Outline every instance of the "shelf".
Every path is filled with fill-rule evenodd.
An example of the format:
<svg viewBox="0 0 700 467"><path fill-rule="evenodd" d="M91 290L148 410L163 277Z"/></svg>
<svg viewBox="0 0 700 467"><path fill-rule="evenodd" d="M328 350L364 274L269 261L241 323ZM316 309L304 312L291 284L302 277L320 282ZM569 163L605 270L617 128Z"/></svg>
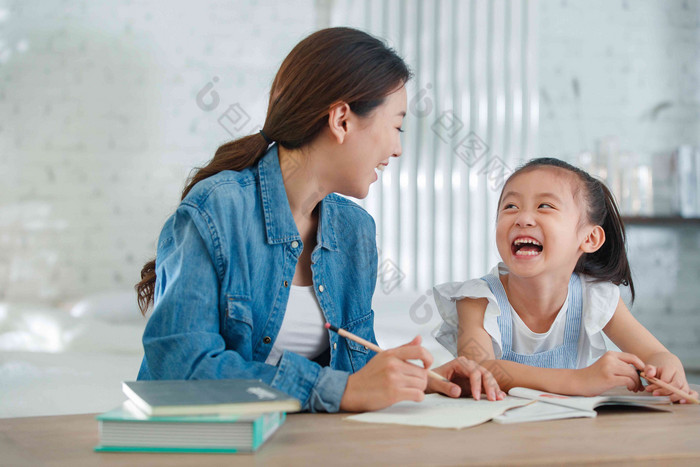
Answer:
<svg viewBox="0 0 700 467"><path fill-rule="evenodd" d="M686 218L678 216L657 216L651 217L629 216L623 216L622 219L626 227L627 226L673 226L696 225L700 226L700 218Z"/></svg>

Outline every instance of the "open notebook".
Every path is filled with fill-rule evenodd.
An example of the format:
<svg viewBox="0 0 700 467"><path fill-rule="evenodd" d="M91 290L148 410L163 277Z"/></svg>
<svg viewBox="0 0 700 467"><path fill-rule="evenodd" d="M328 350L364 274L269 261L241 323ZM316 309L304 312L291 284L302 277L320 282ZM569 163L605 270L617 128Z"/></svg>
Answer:
<svg viewBox="0 0 700 467"><path fill-rule="evenodd" d="M469 398L454 399L437 394L427 394L422 402L403 401L381 410L348 416L346 420L374 423L380 423L460 429L477 425L492 420L498 423L511 423L569 418L596 417L595 408L605 405L620 405L630 407L639 407L660 411L670 411L657 404L670 404L669 397L639 396L619 396L573 397L554 394L523 388L512 388L505 399L500 401L489 401L484 398L479 401Z"/></svg>
<svg viewBox="0 0 700 467"><path fill-rule="evenodd" d="M505 424L571 418L592 418L597 416L596 408L607 406L623 407L665 412L671 412L663 405L671 405L670 397L627 395L607 395L591 397L569 396L544 392L526 388L517 387L511 389L508 395L532 402L527 405L510 410L493 418L493 422Z"/></svg>
<svg viewBox="0 0 700 467"><path fill-rule="evenodd" d="M454 399L449 397L437 394L428 394L422 402L403 401L381 410L363 413L346 417L347 420L374 423L382 423L457 429L474 426L488 421L514 407L522 406L531 403L527 400L508 397L501 401L488 401L485 397L479 401L469 398Z"/></svg>

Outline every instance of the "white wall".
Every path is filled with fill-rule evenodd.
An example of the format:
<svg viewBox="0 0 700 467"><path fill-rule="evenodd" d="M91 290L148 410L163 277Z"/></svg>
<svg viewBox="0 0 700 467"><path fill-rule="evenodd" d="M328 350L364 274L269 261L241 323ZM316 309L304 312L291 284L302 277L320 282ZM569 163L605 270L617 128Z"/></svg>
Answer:
<svg viewBox="0 0 700 467"><path fill-rule="evenodd" d="M233 1L175 2L157 1L65 2L52 0L33 3L10 1L0 5L0 300L60 301L107 289L132 287L139 278L140 266L155 254L155 241L165 219L177 205L189 169L210 160L219 144L255 129L264 119L269 88L278 66L294 44L315 29L315 9L313 0L276 2ZM217 120L235 103L249 115L222 127ZM197 105L197 93L211 81L221 102L211 110L201 109L213 101L210 93Z"/></svg>
<svg viewBox="0 0 700 467"><path fill-rule="evenodd" d="M539 53L540 107L539 145L541 154L564 158L576 162L582 152L596 152L599 141L612 136L617 141L619 154L628 153L649 164L652 158L667 154L681 144L700 145L700 2L696 0L590 0L586 1L540 1ZM700 281L700 223L628 226L629 256L638 295L632 311L645 326L689 367L700 368L700 293L697 285Z"/></svg>
<svg viewBox="0 0 700 467"><path fill-rule="evenodd" d="M603 0L569 1L539 1L540 26L539 33L540 123L539 146L541 154L556 155L574 155L582 151L595 151L597 140L609 135L618 136L621 149L643 153L666 152L680 144L700 144L700 3L696 0Z"/></svg>
<svg viewBox="0 0 700 467"><path fill-rule="evenodd" d="M347 2L308 1L248 1L160 2L155 0L70 3L48 0L28 6L22 1L0 2L0 300L59 302L106 290L132 287L144 262L152 257L160 227L176 205L189 170L207 161L221 143L254 130L264 117L269 87L277 66L295 43L321 25L344 22ZM593 150L598 139L611 134L618 135L621 147L638 152L667 151L682 143L700 144L700 1L626 0L538 1L539 153L573 157L580 151ZM700 346L697 281L700 268L700 228L635 227L630 230L630 253L639 286L634 312L673 350L691 360ZM391 12L401 4L392 1L375 11L364 1L362 20L395 34L400 16L381 21L382 10ZM442 16L454 10L469 15L487 8L487 3L446 2L440 9ZM222 127L217 120L236 103L249 117ZM198 102L197 94L210 82L220 102L210 111L211 92ZM464 36L469 21L457 18L455 31ZM407 40L410 50L402 51L411 62L419 51ZM407 12L406 21L417 21L417 11ZM393 260L397 250L381 245ZM407 126L417 131L419 117ZM433 76L422 77L421 85L434 80ZM404 2L407 8L415 8L418 2Z"/></svg>

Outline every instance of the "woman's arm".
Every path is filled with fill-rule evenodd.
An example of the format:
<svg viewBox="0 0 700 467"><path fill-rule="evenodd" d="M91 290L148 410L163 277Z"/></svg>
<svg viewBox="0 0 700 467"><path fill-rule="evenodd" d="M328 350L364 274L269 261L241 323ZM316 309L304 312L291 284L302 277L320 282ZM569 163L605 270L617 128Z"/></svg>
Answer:
<svg viewBox="0 0 700 467"><path fill-rule="evenodd" d="M220 283L217 259L225 256L223 252L217 251L212 237L216 238L215 224L205 221L196 207L180 207L172 219L172 228L161 242L165 249L159 250L156 304L143 336L145 356L140 377L151 379L214 379L233 378L260 379L274 387L300 400L304 410L333 412L338 410L361 411L382 408L401 400L422 400L427 382L427 370L406 361L410 359L421 359L427 369L432 363L432 356L417 342L379 354L355 374L321 366L295 353L286 351L276 366L253 360L227 347L221 332L222 327L234 327L241 339L249 338L253 324L247 320L237 320L234 312L220 310ZM373 332L369 337L374 342Z"/></svg>
<svg viewBox="0 0 700 467"><path fill-rule="evenodd" d="M321 366L297 354L285 351L277 366L250 359L227 347L221 332L223 326L240 327L241 339L251 333L250 327L254 324L233 319L226 321L226 310L221 311L219 268L218 259L224 257L224 253L216 249L218 244L211 239L218 236L213 223L207 222L197 208L182 205L168 222L166 234L160 241L156 288L156 303L143 335L144 359L139 377L143 379L210 379L243 378L260 379L300 400L304 409L315 411L337 411L346 385L349 373Z"/></svg>
<svg viewBox="0 0 700 467"><path fill-rule="evenodd" d="M626 386L631 389L637 388L637 375L630 363L640 366L641 362L633 355L613 352L609 352L594 365L585 369L560 369L535 367L505 360L496 360L490 336L486 331L483 324L488 299L471 299L467 298L456 302L459 320L458 345L458 355L474 360L489 371L496 379L501 389L507 391L514 387L525 387L548 392L571 395L596 395L616 386Z"/></svg>
<svg viewBox="0 0 700 467"><path fill-rule="evenodd" d="M644 373L655 377L697 397L697 393L692 393L687 382L682 362L655 338L631 313L620 298L617 307L613 316L603 330L608 337L622 350L637 355L645 364ZM650 384L645 389L655 395L669 395L674 402L682 399L675 394L654 384Z"/></svg>
<svg viewBox="0 0 700 467"><path fill-rule="evenodd" d="M433 359L428 350L421 346L421 338L418 336L409 343L399 347L387 350L377 354L361 369L350 375L340 405L341 410L355 412L381 409L403 400L408 400L419 402L423 400L428 378L427 368L431 366ZM423 367L411 363L407 360L422 360Z"/></svg>

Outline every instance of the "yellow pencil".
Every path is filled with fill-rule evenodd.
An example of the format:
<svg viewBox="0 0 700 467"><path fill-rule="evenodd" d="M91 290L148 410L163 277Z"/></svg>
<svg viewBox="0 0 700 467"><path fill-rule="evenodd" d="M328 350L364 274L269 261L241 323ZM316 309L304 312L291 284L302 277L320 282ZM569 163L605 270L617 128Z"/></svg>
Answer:
<svg viewBox="0 0 700 467"><path fill-rule="evenodd" d="M700 404L700 401L696 398L685 392L657 378L645 375L645 373L639 372L640 376L647 380L650 383L655 384L676 394L680 396L688 402L695 404Z"/></svg>
<svg viewBox="0 0 700 467"><path fill-rule="evenodd" d="M341 328L334 327L330 323L326 323L325 326L328 329L337 333L341 336L348 339L358 343L373 351L377 353L384 352L381 348L371 342L366 340L347 331ZM448 381L446 378L438 374L431 370L428 370L428 375L439 380L444 381Z"/></svg>

